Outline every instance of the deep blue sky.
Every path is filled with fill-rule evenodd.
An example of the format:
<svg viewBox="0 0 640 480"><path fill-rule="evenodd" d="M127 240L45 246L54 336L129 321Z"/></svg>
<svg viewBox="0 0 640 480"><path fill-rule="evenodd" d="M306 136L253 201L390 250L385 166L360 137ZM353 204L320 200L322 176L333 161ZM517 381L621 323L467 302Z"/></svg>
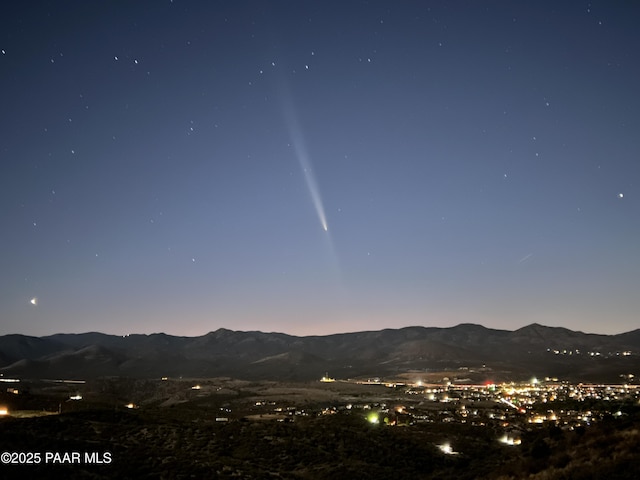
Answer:
<svg viewBox="0 0 640 480"><path fill-rule="evenodd" d="M634 2L226 1L132 1L128 2L12 2L0 16L0 333L39 335L68 332L203 334L221 327L307 335L419 325L446 327L467 321L510 330L535 322L598 333L618 333L638 328L640 294L640 7Z"/></svg>

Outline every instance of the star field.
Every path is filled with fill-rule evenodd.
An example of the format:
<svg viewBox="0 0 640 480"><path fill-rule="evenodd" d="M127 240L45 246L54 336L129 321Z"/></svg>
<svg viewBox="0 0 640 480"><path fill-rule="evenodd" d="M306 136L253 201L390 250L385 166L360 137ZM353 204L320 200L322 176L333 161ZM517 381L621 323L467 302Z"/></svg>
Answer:
<svg viewBox="0 0 640 480"><path fill-rule="evenodd" d="M449 326L465 322L512 330L534 322L597 333L618 333L635 329L640 308L640 135L640 35L636 26L640 8L631 3L589 2L401 2L209 2L169 0L95 4L91 2L34 2L7 6L0 20L0 333L39 335L68 332L203 334L220 327L307 335L411 326Z"/></svg>

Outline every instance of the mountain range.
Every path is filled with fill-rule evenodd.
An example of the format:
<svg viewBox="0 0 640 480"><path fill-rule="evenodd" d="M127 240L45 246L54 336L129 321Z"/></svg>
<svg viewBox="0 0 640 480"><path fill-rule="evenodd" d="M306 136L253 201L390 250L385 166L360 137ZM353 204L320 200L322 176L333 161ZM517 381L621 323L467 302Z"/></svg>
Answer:
<svg viewBox="0 0 640 480"><path fill-rule="evenodd" d="M326 375L336 378L398 378L409 373L434 374L449 372L453 381L470 382L529 380L533 376L571 380L619 383L633 381L640 373L640 329L617 335L588 334L563 328L533 324L513 331L493 329L474 324L461 324L450 328L412 327L305 337L255 331L234 331L222 328L199 337L172 336L162 333L118 336L99 333L65 334L37 337L15 334L0 336L0 374L6 378L81 379L109 376L122 376L139 378L172 377L198 378L226 376L251 380L314 380Z"/></svg>

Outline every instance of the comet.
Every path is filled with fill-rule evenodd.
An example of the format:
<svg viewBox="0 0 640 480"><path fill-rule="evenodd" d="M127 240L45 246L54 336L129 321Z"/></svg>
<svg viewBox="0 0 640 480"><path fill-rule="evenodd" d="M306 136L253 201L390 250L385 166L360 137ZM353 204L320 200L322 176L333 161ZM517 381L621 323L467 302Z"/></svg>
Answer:
<svg viewBox="0 0 640 480"><path fill-rule="evenodd" d="M295 153L304 176L309 195L323 230L327 233L328 229L327 220L322 200L316 179L313 171L311 159L305 144L304 137L300 129L300 124L297 118L296 113L289 95L283 95L284 99L284 113L287 127Z"/></svg>
<svg viewBox="0 0 640 480"><path fill-rule="evenodd" d="M306 149L302 135L298 130L296 124L291 128L292 138L292 143L296 153L297 158L304 176L311 200L316 212L321 225L324 231L328 231L327 221L321 196L311 164L310 158Z"/></svg>

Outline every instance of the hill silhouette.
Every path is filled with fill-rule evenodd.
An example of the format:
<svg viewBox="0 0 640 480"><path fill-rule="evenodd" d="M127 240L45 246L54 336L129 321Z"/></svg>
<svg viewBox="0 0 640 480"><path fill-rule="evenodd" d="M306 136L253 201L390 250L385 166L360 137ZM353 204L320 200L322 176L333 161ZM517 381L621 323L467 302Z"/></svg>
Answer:
<svg viewBox="0 0 640 480"><path fill-rule="evenodd" d="M461 324L450 328L416 327L305 337L255 331L235 331L222 328L199 337L180 337L161 333L118 336L94 332L33 337L13 334L0 337L0 371L5 377L42 378L88 378L102 376L125 376L143 378L170 376L194 377L223 376L250 379L309 380L319 378L327 372L337 378L388 377L411 371L460 371L467 381L504 380L520 380L536 376L549 376L580 381L617 382L638 365L640 348L640 330L614 335L599 335L534 324L512 331L493 329L473 324Z"/></svg>

